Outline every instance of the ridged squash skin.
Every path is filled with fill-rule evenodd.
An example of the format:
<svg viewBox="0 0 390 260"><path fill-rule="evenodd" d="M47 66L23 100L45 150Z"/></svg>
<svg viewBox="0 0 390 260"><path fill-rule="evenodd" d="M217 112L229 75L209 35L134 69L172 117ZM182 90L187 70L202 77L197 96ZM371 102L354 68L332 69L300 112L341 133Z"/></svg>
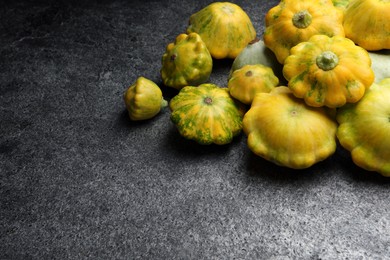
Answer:
<svg viewBox="0 0 390 260"><path fill-rule="evenodd" d="M239 69L234 71L231 77L228 82L228 88L231 96L243 103L249 105L252 103L254 96L258 93L269 93L272 89L278 85L279 79L275 75L270 67L259 64L253 65L246 65Z"/></svg>
<svg viewBox="0 0 390 260"><path fill-rule="evenodd" d="M296 169L302 169L307 168L318 162L327 158L335 152L336 148L336 134L337 124L325 107L317 108L307 106L303 100L295 97L289 89L284 86L274 88L270 93L260 93L256 95L249 110L245 115L243 121L243 131L248 137L247 142L249 149L257 155L278 165Z"/></svg>
<svg viewBox="0 0 390 260"><path fill-rule="evenodd" d="M189 23L187 29L187 33L195 32L198 33L206 44L213 58L218 59L229 58L234 59L248 43L256 38L256 31L247 13L239 6L233 3L227 2L214 2L195 13L190 16Z"/></svg>
<svg viewBox="0 0 390 260"><path fill-rule="evenodd" d="M337 110L337 120L339 124L337 135L341 145L346 149L351 152L353 162L360 167L369 171L374 171L378 172L384 176L390 177L390 95L390 78L387 78L378 83L374 83L363 98L357 104L349 104Z"/></svg>
<svg viewBox="0 0 390 260"><path fill-rule="evenodd" d="M371 67L371 61L368 52L362 48L356 45L349 39L339 36L329 37L325 35L315 35L310 38L309 41L300 43L291 49L291 54L286 59L283 69L283 73L288 82L288 86L297 97L303 98L308 105L317 107L321 106L325 106L333 108L340 107L348 103L354 103L360 100L363 96L366 90L370 87L374 80L374 73Z"/></svg>
<svg viewBox="0 0 390 260"><path fill-rule="evenodd" d="M335 7L331 0L281 0L279 4L268 11L265 17L266 28L263 37L265 45L274 52L279 62L283 65L285 59L290 53L290 49L297 44L308 40L312 36L318 34L323 34L331 37L337 35L345 37L343 25L343 11Z"/></svg>
<svg viewBox="0 0 390 260"><path fill-rule="evenodd" d="M136 121L149 119L153 117L158 114L163 107L167 106L167 101L163 98L161 89L152 81L144 77L140 77L124 92L123 97L130 119Z"/></svg>
<svg viewBox="0 0 390 260"><path fill-rule="evenodd" d="M234 136L238 135L242 129L242 119L244 112L244 107L232 98L229 93L227 88L222 88L214 84L208 83L197 86L187 86L181 89L179 93L170 100L169 105L171 112L171 120L176 126L181 136L204 145L215 144L222 145L230 143Z"/></svg>
<svg viewBox="0 0 390 260"><path fill-rule="evenodd" d="M346 36L352 40L357 44L367 50L372 51L384 49L390 49L390 0L355 0L350 3L345 11L345 16L343 24Z"/></svg>
<svg viewBox="0 0 390 260"><path fill-rule="evenodd" d="M162 57L162 61L161 76L164 84L169 87L172 87L179 90L183 87L189 85L197 85L206 82L209 78L212 70L213 64L212 58L205 44L201 38L197 33L191 33L187 34L181 34L177 36L175 42L168 44L165 52Z"/></svg>

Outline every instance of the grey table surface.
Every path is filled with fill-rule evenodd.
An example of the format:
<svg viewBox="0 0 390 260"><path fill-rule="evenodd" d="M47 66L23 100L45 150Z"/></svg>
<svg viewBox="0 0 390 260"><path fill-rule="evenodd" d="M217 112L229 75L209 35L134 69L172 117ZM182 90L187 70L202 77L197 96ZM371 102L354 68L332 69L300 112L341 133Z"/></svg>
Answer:
<svg viewBox="0 0 390 260"><path fill-rule="evenodd" d="M153 119L141 122L130 122L122 98L123 91L141 75L158 83L168 101L178 92L162 85L160 76L161 58L167 44L186 29L189 16L212 2L203 0L131 1L102 1L2 1L0 10L0 259L390 259L390 181L376 173L365 171L354 165L348 152L339 147L334 155L306 170L293 170L277 166L254 155L247 147L245 134L241 134L228 146L202 146L182 138L169 118L170 112L167 108ZM277 1L234 1L248 13L260 38L264 30L264 15ZM215 60L210 82L225 86L232 60Z"/></svg>

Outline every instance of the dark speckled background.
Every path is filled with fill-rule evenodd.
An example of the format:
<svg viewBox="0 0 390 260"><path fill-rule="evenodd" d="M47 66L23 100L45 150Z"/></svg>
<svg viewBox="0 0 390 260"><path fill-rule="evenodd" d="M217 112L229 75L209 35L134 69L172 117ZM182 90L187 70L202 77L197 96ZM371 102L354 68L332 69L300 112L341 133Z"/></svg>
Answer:
<svg viewBox="0 0 390 260"><path fill-rule="evenodd" d="M227 146L201 146L181 138L169 119L169 110L165 109L154 119L142 122L132 122L128 119L121 93L139 76L147 77L160 85L167 100L177 93L161 85L159 71L165 46L186 29L189 16L212 1L132 1L2 1L0 10L0 259L390 259L390 181L376 173L364 171L353 164L348 153L340 147L332 157L305 170L296 171L276 166L252 154L246 145L246 137L242 134ZM236 1L250 16L260 37L263 33L265 12L278 1L243 1ZM211 82L225 86L232 60L215 61Z"/></svg>

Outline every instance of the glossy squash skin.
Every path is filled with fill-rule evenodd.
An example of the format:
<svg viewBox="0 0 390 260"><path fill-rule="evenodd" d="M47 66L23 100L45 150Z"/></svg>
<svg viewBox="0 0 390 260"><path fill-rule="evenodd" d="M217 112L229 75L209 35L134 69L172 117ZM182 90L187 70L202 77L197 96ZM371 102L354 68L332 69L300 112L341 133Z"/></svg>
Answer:
<svg viewBox="0 0 390 260"><path fill-rule="evenodd" d="M306 41L312 36L318 34L323 34L331 37L337 35L344 36L343 19L343 12L334 6L331 0L282 0L279 4L268 11L265 18L266 28L263 36L265 45L274 52L279 62L283 65L285 59L290 53L290 49L297 44L301 42Z"/></svg>
<svg viewBox="0 0 390 260"><path fill-rule="evenodd" d="M212 71L213 63L212 58L205 44L197 33L191 33L189 34L181 34L177 36L175 42L168 44L165 52L162 57L162 62L161 75L163 82L166 86L172 87L178 89L188 85L197 85L206 82L209 78Z"/></svg>
<svg viewBox="0 0 390 260"><path fill-rule="evenodd" d="M374 51L384 49L390 49L390 1L386 0L355 0L350 3L345 11L345 16L343 24L346 36L365 49L370 51Z"/></svg>
<svg viewBox="0 0 390 260"><path fill-rule="evenodd" d="M189 25L187 29L187 33L194 32L198 33L206 44L213 58L218 59L229 58L234 59L248 43L256 38L256 32L249 17L241 7L233 3L227 2L214 2L192 15L189 20Z"/></svg>
<svg viewBox="0 0 390 260"><path fill-rule="evenodd" d="M227 144L231 142L234 136L238 135L242 129L242 119L244 112L244 107L232 98L229 93L227 88L222 88L210 83L206 83L198 86L187 86L181 89L177 96L172 98L169 104L171 111L171 120L176 126L181 136L205 145L214 143L220 145Z"/></svg>
<svg viewBox="0 0 390 260"><path fill-rule="evenodd" d="M359 101L363 96L366 91L374 81L374 73L371 67L371 61L368 52L362 48L356 45L349 39L339 36L329 37L325 35L314 35L309 41L300 43L291 49L291 55L286 58L283 69L283 73L288 82L288 86L297 97L303 98L308 105L317 107L321 106L325 106L333 108L340 107L348 103L353 103Z"/></svg>
<svg viewBox="0 0 390 260"><path fill-rule="evenodd" d="M260 93L256 95L250 108L243 118L243 128L244 132L248 137L247 143L250 150L259 156L278 165L296 169L308 168L314 164L327 158L335 152L336 148L336 135L337 124L325 107L317 108L307 106L303 100L295 97L289 89L284 86L274 88L270 93Z"/></svg>
<svg viewBox="0 0 390 260"><path fill-rule="evenodd" d="M259 64L253 65L246 65L239 69L234 71L231 77L228 82L228 88L231 96L243 103L249 105L252 103L254 96L258 93L269 93L272 89L278 85L279 79L275 75L270 67Z"/></svg>
<svg viewBox="0 0 390 260"><path fill-rule="evenodd" d="M163 98L161 89L152 81L144 77L140 77L124 92L123 96L124 100L130 119L136 121L149 119L153 117L159 113L162 108L167 106L167 101Z"/></svg>
<svg viewBox="0 0 390 260"><path fill-rule="evenodd" d="M349 104L337 110L337 120L339 124L337 135L341 145L346 149L351 152L353 162L360 167L369 171L374 171L378 172L384 176L390 177L390 95L390 78L387 78L378 83L374 83L363 98L357 104Z"/></svg>

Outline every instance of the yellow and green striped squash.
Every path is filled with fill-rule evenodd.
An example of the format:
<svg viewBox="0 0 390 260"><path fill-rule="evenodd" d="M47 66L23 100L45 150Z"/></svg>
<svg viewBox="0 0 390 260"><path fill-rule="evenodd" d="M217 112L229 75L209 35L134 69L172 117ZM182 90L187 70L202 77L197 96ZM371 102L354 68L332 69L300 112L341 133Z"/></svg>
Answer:
<svg viewBox="0 0 390 260"><path fill-rule="evenodd" d="M229 93L227 88L223 88L211 83L207 83L196 86L187 86L181 89L179 93L170 100L169 105L171 112L171 120L176 126L181 136L205 145L214 143L220 145L226 144L231 142L234 136L238 135L242 129L242 120L244 112L243 106L232 98Z"/></svg>
<svg viewBox="0 0 390 260"><path fill-rule="evenodd" d="M197 33L191 33L189 34L181 34L177 36L175 42L168 44L165 52L162 57L162 61L161 76L164 84L169 87L180 89L187 85L196 85L204 83L208 80L212 71L213 62L210 54L205 44Z"/></svg>
<svg viewBox="0 0 390 260"><path fill-rule="evenodd" d="M213 58L217 59L230 58L234 59L247 45L250 42L256 38L256 31L247 13L239 6L233 3L227 2L214 2L195 13L191 15L187 29L187 33L194 32L198 33L206 44Z"/></svg>

